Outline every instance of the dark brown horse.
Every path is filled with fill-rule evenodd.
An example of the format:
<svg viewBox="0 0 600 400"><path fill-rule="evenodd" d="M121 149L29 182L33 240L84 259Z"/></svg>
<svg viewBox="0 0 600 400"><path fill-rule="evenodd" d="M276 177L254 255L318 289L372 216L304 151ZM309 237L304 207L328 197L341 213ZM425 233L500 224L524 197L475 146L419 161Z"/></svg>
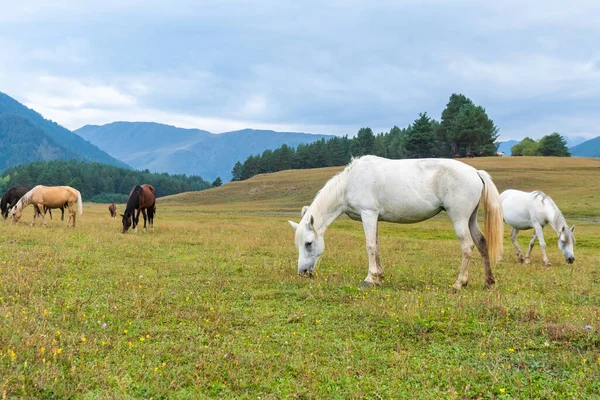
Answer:
<svg viewBox="0 0 600 400"><path fill-rule="evenodd" d="M115 219L117 215L117 211L116 213L117 208L115 204L113 202L108 208L111 216L114 220Z"/></svg>
<svg viewBox="0 0 600 400"><path fill-rule="evenodd" d="M144 218L144 232L146 229L146 220L149 219L151 229L153 230L153 219L156 212L156 207L155 203L156 197L155 189L150 185L145 184L141 185L137 185L131 190L124 214L120 214L122 217L123 229L122 233L126 233L129 228L133 224L132 231L137 233L137 227L139 220L139 214L142 213ZM149 216L147 218L146 211Z"/></svg>
<svg viewBox="0 0 600 400"><path fill-rule="evenodd" d="M9 209L16 205L16 204L21 197L32 189L31 187L12 187L5 193L0 202L0 209L3 217L5 220L8 216Z"/></svg>

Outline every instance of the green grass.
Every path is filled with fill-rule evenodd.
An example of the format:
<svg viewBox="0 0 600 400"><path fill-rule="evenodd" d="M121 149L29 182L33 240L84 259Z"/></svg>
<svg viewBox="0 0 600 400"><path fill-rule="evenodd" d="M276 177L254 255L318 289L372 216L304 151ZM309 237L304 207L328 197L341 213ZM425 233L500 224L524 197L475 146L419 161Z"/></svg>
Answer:
<svg viewBox="0 0 600 400"><path fill-rule="evenodd" d="M576 264L567 265L557 248L555 233L545 229L552 268L543 267L538 246L534 251L531 265L519 265L506 234L504 261L495 267L496 289L484 292L481 259L473 259L469 286L457 294L450 289L458 273L461 252L448 221L442 217L414 225L380 224L381 259L386 271L386 281L380 289L362 290L358 287L368 272L362 225L345 218L338 219L326 233L326 249L314 279L298 277L292 228L286 222L299 217L276 214L252 213L252 201L236 214L228 203L184 204L172 198L159 202L155 233L120 234L120 221L110 219L105 205L86 204L81 224L73 230L54 220L46 228L0 222L0 392L4 397L51 398L341 398L594 398L600 391L600 229L597 224L577 221ZM290 201L290 209L308 200L299 195ZM520 245L525 246L530 237L522 235ZM553 185L541 188L552 194Z"/></svg>

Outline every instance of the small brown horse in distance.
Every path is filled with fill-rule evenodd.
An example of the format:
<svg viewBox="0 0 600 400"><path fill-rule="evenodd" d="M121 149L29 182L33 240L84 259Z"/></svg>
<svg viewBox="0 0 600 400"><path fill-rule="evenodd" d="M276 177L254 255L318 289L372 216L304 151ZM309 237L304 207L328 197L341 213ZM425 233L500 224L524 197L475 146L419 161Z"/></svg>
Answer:
<svg viewBox="0 0 600 400"><path fill-rule="evenodd" d="M49 186L37 185L23 196L11 210L13 222L17 222L21 218L23 209L31 203L35 208L33 224L35 224L37 217L41 217L45 226L46 223L44 213L40 211L47 209L58 208L65 206L67 207L70 215L67 224L73 219L73 228L76 224L76 218L75 203L77 206L79 215L83 214L83 208L81 195L79 191L69 186Z"/></svg>
<svg viewBox="0 0 600 400"><path fill-rule="evenodd" d="M150 184L145 184L141 185L137 185L131 190L124 214L120 214L122 218L123 229L122 233L126 233L133 224L132 231L137 233L137 228L140 213L142 213L144 218L144 232L146 229L146 222L148 217L150 226L153 232L153 219L156 212L156 207L155 203L156 197L155 189ZM146 214L147 211L148 216Z"/></svg>
<svg viewBox="0 0 600 400"><path fill-rule="evenodd" d="M115 219L117 215L117 211L116 213L117 208L115 204L113 203L110 205L109 205L108 209L112 218Z"/></svg>

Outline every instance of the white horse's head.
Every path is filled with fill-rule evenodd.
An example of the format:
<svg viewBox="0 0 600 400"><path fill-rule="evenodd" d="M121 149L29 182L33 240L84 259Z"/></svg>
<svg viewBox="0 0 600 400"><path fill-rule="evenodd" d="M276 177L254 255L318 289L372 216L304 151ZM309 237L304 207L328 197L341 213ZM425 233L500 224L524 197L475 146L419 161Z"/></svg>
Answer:
<svg viewBox="0 0 600 400"><path fill-rule="evenodd" d="M564 256L567 263L571 264L575 261L574 248L575 243L574 230L574 225L570 228L563 226L559 234L558 242L558 246Z"/></svg>
<svg viewBox="0 0 600 400"><path fill-rule="evenodd" d="M14 223L18 222L22 215L22 209L18 207L16 205L10 209L10 214Z"/></svg>
<svg viewBox="0 0 600 400"><path fill-rule="evenodd" d="M322 235L319 235L314 226L314 216L305 214L309 207L305 206L302 211L302 220L298 223L288 221L295 230L295 244L298 249L299 254L298 261L298 273L303 275L307 274L310 276L314 271L314 269L320 257L324 250L324 239Z"/></svg>

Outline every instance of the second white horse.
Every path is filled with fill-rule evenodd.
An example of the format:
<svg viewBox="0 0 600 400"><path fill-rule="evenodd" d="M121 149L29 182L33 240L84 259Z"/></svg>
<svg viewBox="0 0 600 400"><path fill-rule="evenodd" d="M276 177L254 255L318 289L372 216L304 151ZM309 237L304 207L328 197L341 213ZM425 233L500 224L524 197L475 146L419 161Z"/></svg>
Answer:
<svg viewBox="0 0 600 400"><path fill-rule="evenodd" d="M530 263L530 255L536 240L539 240L545 266L551 266L546 254L546 244L543 234L543 227L548 224L558 233L558 247L563 254L567 263L572 264L575 259L574 250L575 238L573 233L574 227L569 228L566 221L558 207L550 197L541 191L526 192L510 189L501 193L501 197L504 219L512 228L511 239L516 250L520 262ZM520 230L526 230L534 228L534 233L524 258L516 238Z"/></svg>

